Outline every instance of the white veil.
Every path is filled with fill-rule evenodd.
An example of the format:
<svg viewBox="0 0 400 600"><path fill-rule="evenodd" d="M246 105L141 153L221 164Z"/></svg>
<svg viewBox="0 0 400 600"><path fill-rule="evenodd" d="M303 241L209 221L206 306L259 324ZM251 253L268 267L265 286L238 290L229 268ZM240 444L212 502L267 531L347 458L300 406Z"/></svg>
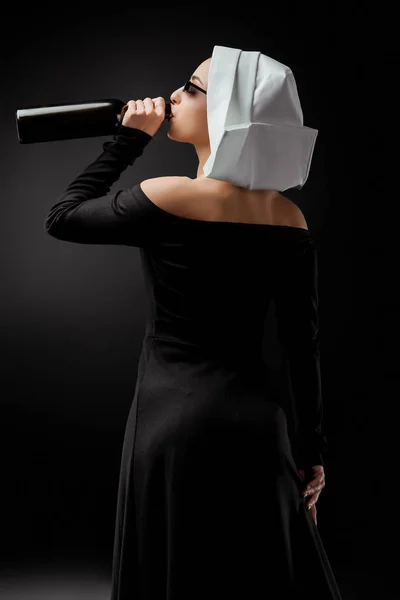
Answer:
<svg viewBox="0 0 400 600"><path fill-rule="evenodd" d="M293 73L289 67L257 51L243 51L239 49L215 45L213 50L209 71L207 95L207 114L211 153L203 168L204 175L250 189L268 189L282 191L295 187L302 188L307 179L318 130L303 126L303 115Z"/></svg>

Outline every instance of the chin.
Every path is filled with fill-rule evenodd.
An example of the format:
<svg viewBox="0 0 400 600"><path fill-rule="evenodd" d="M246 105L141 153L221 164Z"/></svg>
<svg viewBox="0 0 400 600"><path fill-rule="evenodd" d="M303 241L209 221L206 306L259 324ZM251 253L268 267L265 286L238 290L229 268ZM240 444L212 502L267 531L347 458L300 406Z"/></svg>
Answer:
<svg viewBox="0 0 400 600"><path fill-rule="evenodd" d="M174 141L182 143L189 143L191 144L193 142L183 139L179 138L173 134L175 133L169 130L166 135L167 135L168 138Z"/></svg>
<svg viewBox="0 0 400 600"><path fill-rule="evenodd" d="M174 136L173 132L171 132L170 128L167 132L167 137L176 141L178 141Z"/></svg>

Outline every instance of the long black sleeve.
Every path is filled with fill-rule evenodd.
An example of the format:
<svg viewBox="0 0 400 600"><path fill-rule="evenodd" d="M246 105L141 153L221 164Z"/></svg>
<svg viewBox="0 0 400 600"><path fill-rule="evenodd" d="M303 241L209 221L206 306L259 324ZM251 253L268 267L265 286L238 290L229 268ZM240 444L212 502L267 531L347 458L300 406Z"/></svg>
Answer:
<svg viewBox="0 0 400 600"><path fill-rule="evenodd" d="M323 454L328 451L328 442L322 431L323 406L322 401L320 358L318 274L317 252L311 236L300 243L281 248L283 261L279 261L279 272L275 273L274 300L276 311L278 337L281 341L288 359L291 387L294 397L297 420L297 433L295 438L294 453L298 468L308 468L315 465L323 465Z"/></svg>
<svg viewBox="0 0 400 600"><path fill-rule="evenodd" d="M72 242L90 244L113 244L135 246L142 246L152 241L157 234L161 214L149 203L143 204L143 195L137 192L137 184L131 188L121 189L112 194L108 194L112 185L126 168L142 155L144 149L153 138L141 130L120 125L113 141L102 143L103 151L66 189L51 208L45 220L45 229L48 234L58 239Z"/></svg>

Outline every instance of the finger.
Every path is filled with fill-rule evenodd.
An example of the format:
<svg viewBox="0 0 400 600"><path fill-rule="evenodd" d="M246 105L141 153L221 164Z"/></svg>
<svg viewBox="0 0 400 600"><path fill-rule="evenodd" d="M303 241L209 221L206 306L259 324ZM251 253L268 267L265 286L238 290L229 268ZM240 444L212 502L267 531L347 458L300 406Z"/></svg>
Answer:
<svg viewBox="0 0 400 600"><path fill-rule="evenodd" d="M146 110L146 113L149 114L154 111L154 106L153 101L150 97L146 97L143 102L143 104Z"/></svg>
<svg viewBox="0 0 400 600"><path fill-rule="evenodd" d="M308 496L313 494L314 493L322 491L325 487L326 484L324 479L323 481L319 480L320 481L314 481L308 484L306 488L303 490L302 495L304 496Z"/></svg>
<svg viewBox="0 0 400 600"><path fill-rule="evenodd" d="M166 103L164 98L162 97L158 97L154 99L153 99L157 114L164 115L165 113Z"/></svg>
<svg viewBox="0 0 400 600"><path fill-rule="evenodd" d="M313 483L307 485L306 489L302 492L303 496L305 496L313 494L313 493L322 491L325 487L325 481L321 481L323 482L311 482Z"/></svg>
<svg viewBox="0 0 400 600"><path fill-rule="evenodd" d="M304 491L303 490L303 495L307 495L323 489L324 488L326 483L324 474L319 474L313 478L307 485Z"/></svg>
<svg viewBox="0 0 400 600"><path fill-rule="evenodd" d="M124 115L129 112L129 116L133 114L136 114L137 110L137 102L134 100L129 100L127 104L125 106L123 110L124 110Z"/></svg>
<svg viewBox="0 0 400 600"><path fill-rule="evenodd" d="M312 516L315 524L317 527L317 508L314 504L311 510Z"/></svg>
<svg viewBox="0 0 400 600"><path fill-rule="evenodd" d="M152 101L154 102L155 112L157 116L162 117L163 120L165 116L166 103L164 98L162 97L156 97L158 98L153 98Z"/></svg>
<svg viewBox="0 0 400 600"><path fill-rule="evenodd" d="M325 488L325 484L320 484L322 485L315 485L311 488L304 490L303 489L302 496L304 497L311 496L316 493L321 493L321 491Z"/></svg>
<svg viewBox="0 0 400 600"><path fill-rule="evenodd" d="M129 107L127 103L122 109L120 115L122 120L125 115Z"/></svg>
<svg viewBox="0 0 400 600"><path fill-rule="evenodd" d="M141 115L145 114L145 112L146 112L144 103L141 99L137 99L136 102L136 114Z"/></svg>
<svg viewBox="0 0 400 600"><path fill-rule="evenodd" d="M317 492L311 496L312 497L308 499L305 505L306 509L308 510L312 508L315 505L319 498L321 492Z"/></svg>

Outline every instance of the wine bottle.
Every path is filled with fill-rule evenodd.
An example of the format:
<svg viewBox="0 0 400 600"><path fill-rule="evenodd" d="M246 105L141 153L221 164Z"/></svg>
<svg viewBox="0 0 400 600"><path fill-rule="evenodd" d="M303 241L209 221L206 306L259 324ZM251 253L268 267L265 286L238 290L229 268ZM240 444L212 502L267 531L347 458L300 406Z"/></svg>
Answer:
<svg viewBox="0 0 400 600"><path fill-rule="evenodd" d="M63 103L48 105L40 105L16 110L16 125L19 143L32 143L113 135L115 134L122 120L127 104L121 100L112 98L92 101L79 101L71 103ZM169 118L171 110L170 102L166 104L165 120Z"/></svg>

